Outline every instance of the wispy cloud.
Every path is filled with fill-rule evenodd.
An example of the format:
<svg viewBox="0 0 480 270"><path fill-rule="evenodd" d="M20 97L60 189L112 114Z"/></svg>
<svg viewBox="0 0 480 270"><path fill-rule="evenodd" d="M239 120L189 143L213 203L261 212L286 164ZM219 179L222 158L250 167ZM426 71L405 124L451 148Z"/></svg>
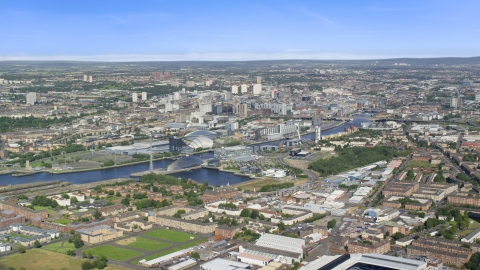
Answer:
<svg viewBox="0 0 480 270"><path fill-rule="evenodd" d="M322 22L327 25L331 26L335 25L335 22L327 17L316 13L308 10L304 8L299 8L298 11L303 14L310 17L314 18Z"/></svg>

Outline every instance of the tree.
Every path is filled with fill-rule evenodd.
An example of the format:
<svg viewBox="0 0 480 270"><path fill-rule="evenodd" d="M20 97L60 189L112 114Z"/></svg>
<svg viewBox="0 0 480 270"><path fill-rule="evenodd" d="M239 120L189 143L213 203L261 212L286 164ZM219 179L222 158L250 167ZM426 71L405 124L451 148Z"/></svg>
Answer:
<svg viewBox="0 0 480 270"><path fill-rule="evenodd" d="M87 255L88 259L92 259L93 257L92 253L90 252L89 251Z"/></svg>
<svg viewBox="0 0 480 270"><path fill-rule="evenodd" d="M34 246L37 248L40 248L42 246L40 242L37 240L34 242Z"/></svg>
<svg viewBox="0 0 480 270"><path fill-rule="evenodd" d="M25 249L22 245L20 248L19 246L18 252L21 253L25 253Z"/></svg>
<svg viewBox="0 0 480 270"><path fill-rule="evenodd" d="M245 208L245 209L242 210L240 214L241 217L250 217L251 213L250 210L249 210Z"/></svg>
<svg viewBox="0 0 480 270"><path fill-rule="evenodd" d="M406 175L406 178L404 179L409 180L413 180L415 176L413 171L411 170L409 170Z"/></svg>
<svg viewBox="0 0 480 270"><path fill-rule="evenodd" d="M85 251L82 251L82 258L85 258L83 259L87 258L87 255Z"/></svg>
<svg viewBox="0 0 480 270"><path fill-rule="evenodd" d="M121 202L122 204L126 206L130 206L130 198L126 197L122 199Z"/></svg>
<svg viewBox="0 0 480 270"><path fill-rule="evenodd" d="M327 222L327 228L334 228L336 224L337 220L336 222L336 219L333 219Z"/></svg>
<svg viewBox="0 0 480 270"><path fill-rule="evenodd" d="M74 196L73 195L70 199L70 202L73 204L78 203L78 199Z"/></svg>
<svg viewBox="0 0 480 270"><path fill-rule="evenodd" d="M87 260L87 261L82 262L81 266L82 268L82 270L89 270L93 268L93 265L91 261Z"/></svg>
<svg viewBox="0 0 480 270"><path fill-rule="evenodd" d="M93 215L96 220L98 220L102 219L102 215L98 209L96 210L95 211Z"/></svg>
<svg viewBox="0 0 480 270"><path fill-rule="evenodd" d="M280 231L284 231L286 228L285 223L284 225L283 221L280 221L277 225L277 226Z"/></svg>
<svg viewBox="0 0 480 270"><path fill-rule="evenodd" d="M397 240L401 239L402 238L406 236L404 234L400 232L397 232L392 235L392 239Z"/></svg>
<svg viewBox="0 0 480 270"><path fill-rule="evenodd" d="M84 244L83 240L81 238L81 234L79 233L75 233L73 239L74 237L73 242L76 249L81 248Z"/></svg>
<svg viewBox="0 0 480 270"><path fill-rule="evenodd" d="M106 263L103 261L99 261L97 265L97 269L104 269L106 267Z"/></svg>
<svg viewBox="0 0 480 270"><path fill-rule="evenodd" d="M200 256L198 252L192 252L190 255L191 257L196 259L199 260L200 258Z"/></svg>
<svg viewBox="0 0 480 270"><path fill-rule="evenodd" d="M120 192L116 192L115 196L117 197L121 197L121 196Z"/></svg>
<svg viewBox="0 0 480 270"><path fill-rule="evenodd" d="M256 219L258 218L260 214L258 210L254 209L253 211L252 209L250 216L252 219Z"/></svg>

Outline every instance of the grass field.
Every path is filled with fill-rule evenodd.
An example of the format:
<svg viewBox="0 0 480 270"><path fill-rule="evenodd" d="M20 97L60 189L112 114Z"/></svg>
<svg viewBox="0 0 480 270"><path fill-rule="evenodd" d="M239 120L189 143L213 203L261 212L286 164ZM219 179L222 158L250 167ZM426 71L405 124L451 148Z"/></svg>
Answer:
<svg viewBox="0 0 480 270"><path fill-rule="evenodd" d="M149 239L145 238L137 237L135 242L133 242L127 245L129 247L137 248L143 250L151 251L152 250L158 250L171 246L171 244L169 243L162 242Z"/></svg>
<svg viewBox="0 0 480 270"><path fill-rule="evenodd" d="M34 209L37 210L45 210L47 211L49 215L53 215L58 213L57 212L49 207L39 206L34 206Z"/></svg>
<svg viewBox="0 0 480 270"><path fill-rule="evenodd" d="M65 225L69 224L73 221L67 218L59 218L61 219L57 219L52 221L53 223L57 223Z"/></svg>
<svg viewBox="0 0 480 270"><path fill-rule="evenodd" d="M9 233L11 234L7 234L13 237L25 238L26 239L31 237L29 236L15 233Z"/></svg>
<svg viewBox="0 0 480 270"><path fill-rule="evenodd" d="M142 255L142 253L138 251L130 250L112 246L102 245L104 246L97 246L93 248L84 251L86 252L90 252L95 256L101 254L105 256L109 259L120 261L124 261L132 258L138 256Z"/></svg>
<svg viewBox="0 0 480 270"><path fill-rule="evenodd" d="M470 224L469 223L469 228L458 233L457 233L458 235L463 237L464 236L465 236L470 233L474 231L475 229L480 228L480 223L476 221L472 220L470 220L474 222Z"/></svg>
<svg viewBox="0 0 480 270"><path fill-rule="evenodd" d="M32 249L23 254L15 254L4 257L0 260L0 269L7 269L8 267L12 267L16 269L20 269L22 267L29 270L32 269L41 269L48 270L52 269L59 270L82 269L81 268L82 259L75 259L69 256L40 249Z"/></svg>
<svg viewBox="0 0 480 270"><path fill-rule="evenodd" d="M174 252L184 249L192 247L200 243L207 241L207 239L205 238L199 238L201 239L196 239L196 240L189 243L184 244L167 250L150 255L144 258L145 259L148 261ZM135 264L139 262L137 261L136 261Z"/></svg>
<svg viewBox="0 0 480 270"><path fill-rule="evenodd" d="M411 168L425 168L436 167L436 165L431 165L430 162L426 161L411 161L408 163L408 167Z"/></svg>
<svg viewBox="0 0 480 270"><path fill-rule="evenodd" d="M47 250L51 251L58 252L66 254L68 250L74 250L76 249L73 243L68 243L68 241L63 241L65 242L58 242L51 244L46 245L41 248Z"/></svg>
<svg viewBox="0 0 480 270"><path fill-rule="evenodd" d="M189 238L192 237L196 237L196 235L180 232L172 230L164 229L159 229L151 231L145 233L146 236L157 238L169 241L176 242L185 242L192 239Z"/></svg>
<svg viewBox="0 0 480 270"><path fill-rule="evenodd" d="M263 178L261 179L249 181L243 184L237 185L234 187L239 187L243 190L249 190L253 191L254 189L259 190L262 186L281 183L280 181L269 178Z"/></svg>

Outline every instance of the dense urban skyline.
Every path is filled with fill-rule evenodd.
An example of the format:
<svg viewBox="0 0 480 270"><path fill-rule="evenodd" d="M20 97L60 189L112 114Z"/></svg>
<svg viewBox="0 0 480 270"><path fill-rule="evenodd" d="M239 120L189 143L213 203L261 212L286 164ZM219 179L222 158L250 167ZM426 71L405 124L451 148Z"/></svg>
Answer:
<svg viewBox="0 0 480 270"><path fill-rule="evenodd" d="M292 59L370 59L404 57L444 57L449 56L466 57L480 55L478 28L477 30L479 5L474 1L451 2L447 1L392 1L388 2L368 1L350 1L321 3L316 1L241 1L237 2L211 1L206 2L184 1L151 1L122 3L105 1L100 2L86 1L81 4L50 1L39 2L31 1L5 2L0 13L0 24L6 26L1 33L5 41L0 44L0 60L78 60L123 61L229 60Z"/></svg>

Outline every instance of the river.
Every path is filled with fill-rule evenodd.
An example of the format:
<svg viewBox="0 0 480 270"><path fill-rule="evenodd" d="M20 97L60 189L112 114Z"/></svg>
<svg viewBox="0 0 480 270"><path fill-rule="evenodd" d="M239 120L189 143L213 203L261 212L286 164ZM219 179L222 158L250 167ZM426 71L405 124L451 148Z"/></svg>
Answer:
<svg viewBox="0 0 480 270"><path fill-rule="evenodd" d="M61 174L52 174L43 172L31 175L19 177L14 177L11 175L0 175L0 185L17 184L22 184L36 182L41 182L57 180L66 181L75 184L81 184L117 178L128 178L130 174L149 170L149 162L120 167L99 170ZM198 182L204 182L208 180L210 185L216 185L235 184L249 180L249 177L237 175L230 173L207 169L199 169L190 171L181 172L171 175L173 176L191 178ZM367 114L357 115L351 121L332 129L322 131L322 136L334 134L344 131L345 126L355 126L360 127L362 122L370 121ZM174 160L167 159L153 162L154 169L160 168L164 168ZM197 154L202 159L213 158L213 153ZM316 134L307 134L302 136L303 139L307 139L314 140ZM275 144L275 142L265 142L260 145L270 145Z"/></svg>

